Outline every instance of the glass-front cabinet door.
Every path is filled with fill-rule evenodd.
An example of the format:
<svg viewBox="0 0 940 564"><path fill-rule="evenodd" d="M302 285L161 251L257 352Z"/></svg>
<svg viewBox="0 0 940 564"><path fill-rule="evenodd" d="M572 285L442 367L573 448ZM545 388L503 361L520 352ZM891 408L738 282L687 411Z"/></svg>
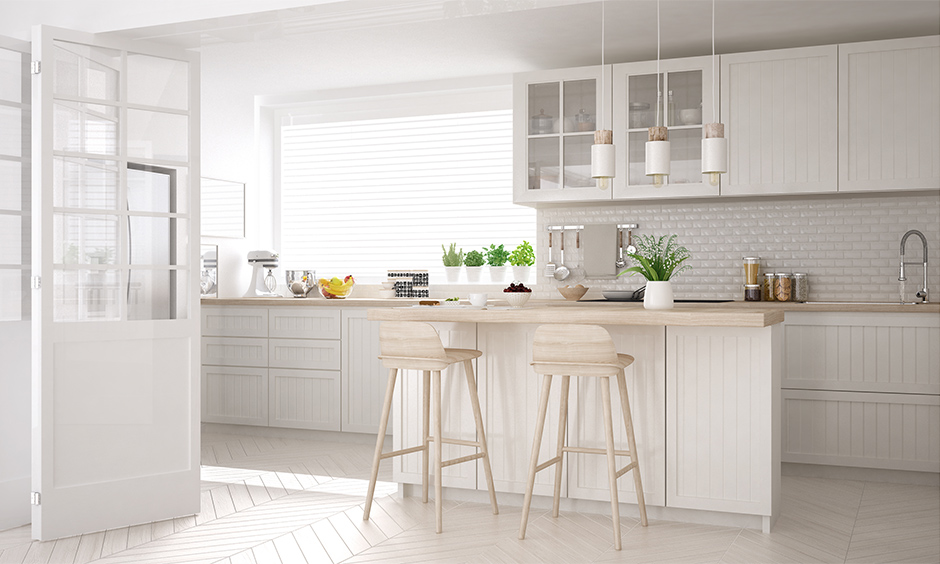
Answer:
<svg viewBox="0 0 940 564"><path fill-rule="evenodd" d="M703 136L703 123L716 122L712 57L690 58L660 61L658 75L656 61L612 65L614 142L617 152L617 173L614 181L613 199L686 197L719 195L719 186L709 184L707 176L701 173L701 140ZM648 128L657 125L668 127L671 154L670 173L666 182L659 186L654 185L652 177L645 175L645 145L648 139Z"/></svg>
<svg viewBox="0 0 940 564"><path fill-rule="evenodd" d="M602 88L610 89L610 66L599 66L518 74L514 80L514 203L605 200L611 199L611 190L599 190L591 176L591 151L595 130L600 126L610 127L609 95L601 96Z"/></svg>

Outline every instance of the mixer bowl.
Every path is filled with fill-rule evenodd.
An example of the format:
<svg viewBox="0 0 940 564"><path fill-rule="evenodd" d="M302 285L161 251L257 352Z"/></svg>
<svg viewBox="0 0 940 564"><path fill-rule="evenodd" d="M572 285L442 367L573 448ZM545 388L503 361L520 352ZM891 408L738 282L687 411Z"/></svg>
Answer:
<svg viewBox="0 0 940 564"><path fill-rule="evenodd" d="M315 271L311 270L286 270L285 275L288 288L294 297L303 298L316 286L316 278Z"/></svg>

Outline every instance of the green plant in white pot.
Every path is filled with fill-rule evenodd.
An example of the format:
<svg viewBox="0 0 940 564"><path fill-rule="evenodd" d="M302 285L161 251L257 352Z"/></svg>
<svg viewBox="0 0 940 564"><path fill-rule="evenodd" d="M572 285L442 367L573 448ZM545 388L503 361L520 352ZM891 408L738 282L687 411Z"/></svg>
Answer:
<svg viewBox="0 0 940 564"><path fill-rule="evenodd" d="M483 268L486 261L482 252L475 250L471 250L466 255L464 259L464 263L466 267L467 279L469 283L475 284L480 282Z"/></svg>
<svg viewBox="0 0 940 564"><path fill-rule="evenodd" d="M514 279L523 282L527 282L530 276L531 270L535 263L535 255L534 250L529 242L524 241L514 249L509 255L509 262L512 267Z"/></svg>
<svg viewBox="0 0 940 564"><path fill-rule="evenodd" d="M510 252L504 249L504 245L491 244L488 248L484 248L487 264L489 265L490 279L491 283L500 284L505 283L506 272L507 268L505 265L509 259Z"/></svg>
<svg viewBox="0 0 940 564"><path fill-rule="evenodd" d="M620 272L618 276L628 273L642 275L647 281L644 297L644 308L649 309L671 309L674 304L673 292L670 281L678 276L681 272L691 269L691 265L683 264L692 255L688 249L678 244L676 235L657 237L648 235L635 238L636 252L626 255L634 261L635 265Z"/></svg>
<svg viewBox="0 0 940 564"><path fill-rule="evenodd" d="M449 250L442 245L444 252L442 258L445 274L445 278L448 283L457 283L459 280L459 274L464 261L464 254L461 248L458 254L456 250L456 243L451 243Z"/></svg>

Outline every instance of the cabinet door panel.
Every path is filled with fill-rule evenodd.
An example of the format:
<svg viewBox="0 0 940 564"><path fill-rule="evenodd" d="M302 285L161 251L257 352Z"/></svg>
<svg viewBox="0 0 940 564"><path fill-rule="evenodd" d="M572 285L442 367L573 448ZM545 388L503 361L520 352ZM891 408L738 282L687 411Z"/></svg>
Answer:
<svg viewBox="0 0 940 564"><path fill-rule="evenodd" d="M369 433L377 433L387 385L387 371L377 357L380 353L379 340L379 330L380 322L367 320L367 310L364 308L343 310L342 318L342 431Z"/></svg>
<svg viewBox="0 0 940 564"><path fill-rule="evenodd" d="M310 339L340 339L340 309L313 307L295 307L293 308L272 308L268 309L269 329L268 337L277 338Z"/></svg>
<svg viewBox="0 0 940 564"><path fill-rule="evenodd" d="M839 45L839 191L856 191L900 189L937 189L940 185L940 106L937 101L940 97L940 36Z"/></svg>
<svg viewBox="0 0 940 564"><path fill-rule="evenodd" d="M230 337L268 337L268 309L260 307L202 306L202 326L201 331L203 336Z"/></svg>
<svg viewBox="0 0 940 564"><path fill-rule="evenodd" d="M246 368L219 366L202 366L202 422L208 422L267 426L268 422L268 370L264 368Z"/></svg>
<svg viewBox="0 0 940 564"><path fill-rule="evenodd" d="M285 368L335 370L340 370L340 341L304 339L269 339L269 366L273 368Z"/></svg>
<svg viewBox="0 0 940 564"><path fill-rule="evenodd" d="M269 374L270 397L269 416L269 426L306 429L340 431L340 373L336 371L310 370L270 369Z"/></svg>
<svg viewBox="0 0 940 564"><path fill-rule="evenodd" d="M216 337L203 337L201 356L203 365L210 365L264 367L268 367L268 340L261 338L238 338Z"/></svg>
<svg viewBox="0 0 940 564"><path fill-rule="evenodd" d="M721 57L721 105L729 146L729 170L722 182L721 193L729 195L798 193L803 192L832 192L837 190L837 112L838 90L836 45L727 55Z"/></svg>

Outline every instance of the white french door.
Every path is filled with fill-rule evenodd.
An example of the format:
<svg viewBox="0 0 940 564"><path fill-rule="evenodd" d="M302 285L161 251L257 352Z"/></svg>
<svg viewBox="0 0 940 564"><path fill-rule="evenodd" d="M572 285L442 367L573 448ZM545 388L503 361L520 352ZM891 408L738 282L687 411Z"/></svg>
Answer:
<svg viewBox="0 0 940 564"><path fill-rule="evenodd" d="M33 78L33 274L33 340L32 489L36 493L32 515L33 537L42 540L197 513L199 509L199 354L198 269L199 88L198 55L189 52L40 26L33 31L33 60L40 64Z"/></svg>

